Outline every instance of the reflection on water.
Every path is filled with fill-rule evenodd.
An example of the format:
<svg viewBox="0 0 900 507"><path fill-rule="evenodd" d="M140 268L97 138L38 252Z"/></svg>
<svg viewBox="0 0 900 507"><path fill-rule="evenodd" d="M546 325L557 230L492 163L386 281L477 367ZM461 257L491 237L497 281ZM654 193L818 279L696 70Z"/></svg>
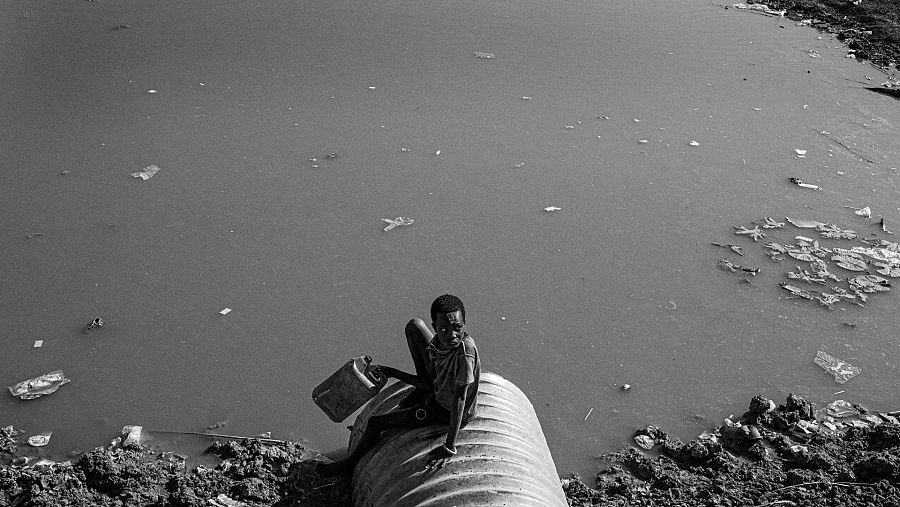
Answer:
<svg viewBox="0 0 900 507"><path fill-rule="evenodd" d="M868 307L827 311L783 298L777 283L792 266L771 264L759 248L740 261L763 269L750 285L714 267L725 252L709 243L751 241L732 235L732 226L770 217L798 216L861 230L867 225L843 206L870 206L874 214L897 218L897 112L894 100L866 92L858 82L874 69L845 60L838 42L781 19L749 15L702 2L588 2L437 3L395 2L62 2L28 4L28 15L3 17L0 55L4 144L0 165L1 251L8 275L0 292L0 347L5 385L61 368L73 382L37 400L1 399L2 424L55 433L47 454L104 444L124 424L191 432L228 419L227 433L307 438L321 450L341 447L349 435L313 405L310 390L350 357L370 353L376 361L411 370L401 328L411 316L425 316L432 297L448 291L462 296L487 369L508 377L526 392L537 409L560 472L592 473L592 456L623 446L634 428L652 423L686 439L735 412L757 393L781 400L791 391L821 404L839 396L879 408L898 408L891 388L900 353L892 338L898 322L891 293ZM863 368L862 375L839 387L811 361L820 348ZM825 130L875 162L868 163L818 133ZM383 220L403 216L415 223L385 233ZM824 188L809 194L786 182L791 176ZM130 175L152 164L161 170L146 182ZM3 0L7 13L24 12L25 2ZM86 335L79 331L96 316L106 324Z"/></svg>

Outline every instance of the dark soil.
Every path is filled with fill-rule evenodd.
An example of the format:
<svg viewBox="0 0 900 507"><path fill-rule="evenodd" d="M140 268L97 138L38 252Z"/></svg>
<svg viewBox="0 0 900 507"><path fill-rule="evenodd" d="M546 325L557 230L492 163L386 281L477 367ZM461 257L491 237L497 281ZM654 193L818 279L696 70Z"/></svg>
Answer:
<svg viewBox="0 0 900 507"><path fill-rule="evenodd" d="M187 470L184 457L138 445L101 447L80 456L76 461L60 463L48 462L27 463L20 457L11 464L0 467L0 506L20 507L91 506L171 506L175 507L242 506L350 506L349 481L345 478L320 478L314 471L317 455L296 443L267 443L254 439L240 441L215 442L207 451L219 458L219 464L212 468L197 466Z"/></svg>
<svg viewBox="0 0 900 507"><path fill-rule="evenodd" d="M764 0L747 2L750 3L763 3L775 10L785 10L789 19L796 21L808 21L811 25L834 35L848 47L849 54L860 60L867 60L880 68L896 70L900 64L900 4L895 0Z"/></svg>
<svg viewBox="0 0 900 507"><path fill-rule="evenodd" d="M751 400L750 409L739 421L728 421L721 427L685 444L652 425L638 432L654 449L645 452L634 448L601 457L608 464L597 477L596 488L591 488L576 476L562 482L571 506L816 506L900 506L900 426L892 414L868 414L863 407L855 406L861 412L837 419L829 416L801 398L790 395L784 404L772 410L768 400L760 396Z"/></svg>
<svg viewBox="0 0 900 507"><path fill-rule="evenodd" d="M636 447L600 457L604 467L592 488L576 476L560 481L571 506L845 506L900 506L900 425L897 412L872 414L856 404L822 410L791 394L781 406L757 395L744 415L687 443L672 438L652 425L637 432L635 442L651 449L644 451ZM0 468L0 505L5 506L249 506L349 506L351 501L349 480L319 477L314 470L321 456L296 443L253 439L216 441L207 452L216 458L217 466L186 466L185 457L141 445L121 445L121 439L79 456L74 462L30 462L15 454L21 435L7 426L2 433L4 444L2 456L13 462Z"/></svg>

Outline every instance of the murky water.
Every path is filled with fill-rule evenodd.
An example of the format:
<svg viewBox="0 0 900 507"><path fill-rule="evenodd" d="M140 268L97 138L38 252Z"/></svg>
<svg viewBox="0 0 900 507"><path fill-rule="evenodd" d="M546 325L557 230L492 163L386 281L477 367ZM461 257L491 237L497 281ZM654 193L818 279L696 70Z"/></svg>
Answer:
<svg viewBox="0 0 900 507"><path fill-rule="evenodd" d="M731 234L731 227L768 216L812 218L869 233L878 229L843 206L864 206L898 224L900 102L861 89L884 78L872 68L847 60L837 42L785 20L728 10L704 1L568 2L211 2L4 2L0 30L2 153L0 157L0 248L5 274L0 296L2 384L62 368L73 381L51 396L25 402L6 396L0 402L0 423L54 434L46 455L104 444L123 424L191 431L224 421L222 432L308 439L319 449L341 448L348 434L311 403L311 389L352 355L371 354L380 362L410 369L401 328L411 316L425 317L432 297L447 291L462 296L486 368L508 377L527 393L537 410L560 472L594 473L593 456L624 446L633 429L652 422L686 440L744 407L757 392L779 400L792 391L822 405L839 396L886 410L900 407L894 388L899 363L897 294L877 295L866 310L853 307L833 312L784 298L777 284L793 265L768 263L761 246ZM764 269L748 286L714 266L726 253L709 242L739 242L748 252L739 262ZM819 348L861 367L863 374L841 387L811 362ZM414 225L384 233L381 218L414 217ZM162 170L147 182L129 176L151 163ZM825 188L817 193L785 183L790 175ZM876 163L868 163L819 133L824 130ZM78 333L96 315L108 322L100 331ZM493 60L474 59L473 50L495 53ZM796 230L771 235L789 243Z"/></svg>

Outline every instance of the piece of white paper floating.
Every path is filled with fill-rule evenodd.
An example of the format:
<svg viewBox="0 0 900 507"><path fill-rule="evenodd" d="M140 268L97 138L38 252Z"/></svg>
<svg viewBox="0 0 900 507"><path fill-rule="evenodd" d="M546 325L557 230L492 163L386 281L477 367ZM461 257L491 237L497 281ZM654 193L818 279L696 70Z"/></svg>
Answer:
<svg viewBox="0 0 900 507"><path fill-rule="evenodd" d="M140 178L145 181L153 177L156 173L160 171L159 167L155 165L152 165L145 167L143 171L140 171L132 173L130 175L136 178Z"/></svg>

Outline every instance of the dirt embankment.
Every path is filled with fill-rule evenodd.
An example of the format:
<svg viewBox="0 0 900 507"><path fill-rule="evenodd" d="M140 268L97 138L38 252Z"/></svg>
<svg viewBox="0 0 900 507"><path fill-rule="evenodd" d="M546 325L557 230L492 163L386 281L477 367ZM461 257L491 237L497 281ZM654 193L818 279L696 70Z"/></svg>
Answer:
<svg viewBox="0 0 900 507"><path fill-rule="evenodd" d="M774 407L774 403L760 396L753 399L747 412L738 421L727 421L715 431L706 432L697 439L685 444L653 426L638 432L635 442L644 447L654 446L648 453L635 448L603 456L608 465L598 476L596 488L591 488L577 477L564 481L564 488L572 506L816 506L900 506L900 426L894 413L870 414L862 407L846 403L829 405L826 410L816 410L815 405L790 394L784 404Z"/></svg>
<svg viewBox="0 0 900 507"><path fill-rule="evenodd" d="M781 0L756 1L750 0L748 4L766 4L771 10L786 11L787 18L799 22L804 22L834 35L848 47L848 55L859 60L867 60L884 70L900 70L900 5L894 0Z"/></svg>
<svg viewBox="0 0 900 507"><path fill-rule="evenodd" d="M638 432L635 438L637 447L600 457L606 466L599 474L593 488L576 476L561 481L570 505L577 506L858 506L900 506L900 428L895 413L871 414L862 407L844 402L818 410L813 404L791 394L781 406L758 395L751 401L749 410L737 421L726 420L724 425L685 444L652 425ZM0 468L0 505L17 507L34 506L230 506L350 506L350 487L348 479L319 478L314 469L319 455L296 443L251 439L213 443L208 452L218 458L218 465L185 467L185 459L175 454L125 442L124 437L108 448L97 448L68 463L26 462L21 457ZM8 461L21 436L9 426L0 432L0 443Z"/></svg>

